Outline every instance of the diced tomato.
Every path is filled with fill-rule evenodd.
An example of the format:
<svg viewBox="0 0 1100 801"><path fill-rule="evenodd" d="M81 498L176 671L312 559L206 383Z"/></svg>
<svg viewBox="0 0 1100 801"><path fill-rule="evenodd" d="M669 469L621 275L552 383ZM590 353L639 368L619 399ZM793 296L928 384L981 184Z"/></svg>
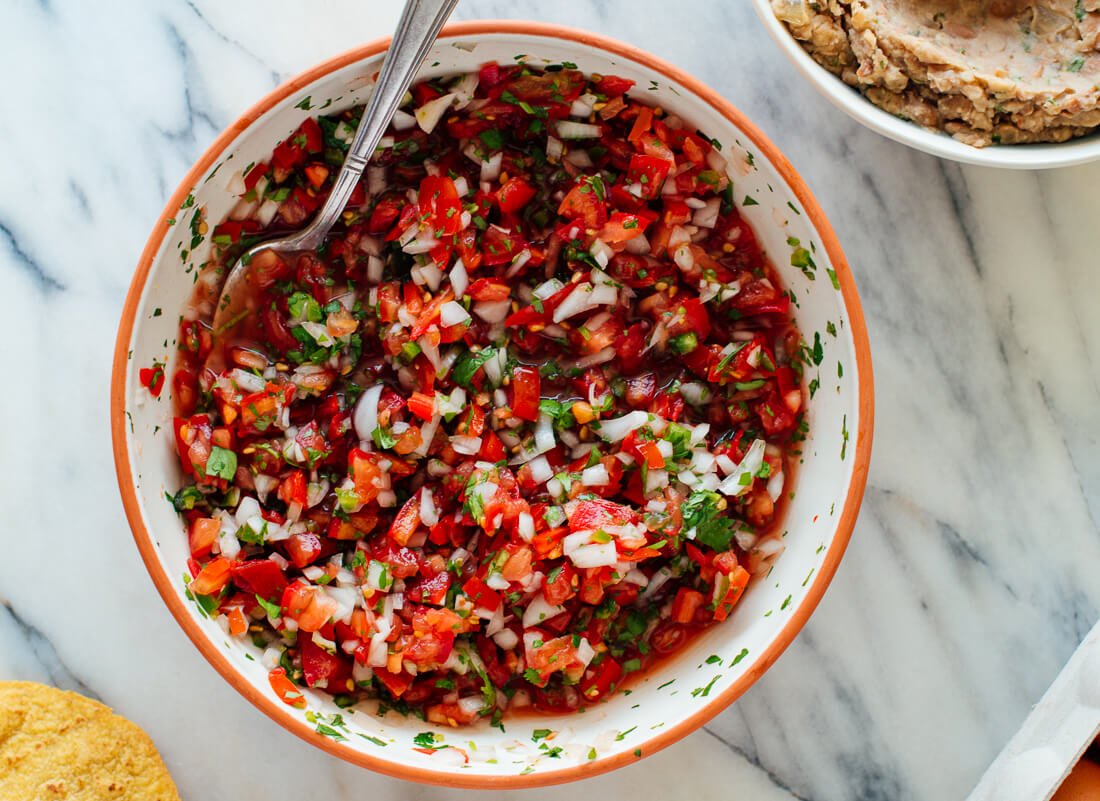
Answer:
<svg viewBox="0 0 1100 801"><path fill-rule="evenodd" d="M658 447L656 442L651 440L638 442L636 448L641 454L647 466L651 469L657 469L665 467L665 460Z"/></svg>
<svg viewBox="0 0 1100 801"><path fill-rule="evenodd" d="M496 201L502 213L509 214L516 213L529 203L535 196L536 190L530 183L521 177L516 176L511 178L500 187L496 194Z"/></svg>
<svg viewBox="0 0 1100 801"><path fill-rule="evenodd" d="M612 692L622 676L622 666L608 654L606 654L595 668L590 669L589 673L581 682L579 688L583 697L590 702L599 700Z"/></svg>
<svg viewBox="0 0 1100 801"><path fill-rule="evenodd" d="M418 339L426 333L429 327L438 323L442 306L454 300L454 291L449 287L447 290L434 297L421 311L409 335L410 339Z"/></svg>
<svg viewBox="0 0 1100 801"><path fill-rule="evenodd" d="M164 364L157 363L151 368L141 368L139 371L139 381L141 385L147 388L153 397L159 397L164 385Z"/></svg>
<svg viewBox="0 0 1100 801"><path fill-rule="evenodd" d="M494 279L483 278L475 281L470 284L465 294L469 295L473 300L494 302L509 299L511 290L507 283Z"/></svg>
<svg viewBox="0 0 1100 801"><path fill-rule="evenodd" d="M420 496L417 492L403 505L391 525L388 536L399 545L404 546L420 524Z"/></svg>
<svg viewBox="0 0 1100 801"><path fill-rule="evenodd" d="M671 613L671 617L674 621L684 624L691 623L694 619L696 610L703 604L704 600L703 594L687 587L680 587L674 599Z"/></svg>
<svg viewBox="0 0 1100 801"><path fill-rule="evenodd" d="M422 420L430 420L434 417L435 411L435 393L427 394L419 392L414 392L410 397L407 404L410 411Z"/></svg>
<svg viewBox="0 0 1100 801"><path fill-rule="evenodd" d="M227 612L227 616L229 627L229 632L231 636L238 637L246 633L248 629L248 623L241 607L233 607Z"/></svg>
<svg viewBox="0 0 1100 801"><path fill-rule="evenodd" d="M529 668L535 670L540 678L537 686L543 686L552 673L565 670L573 660L575 651L571 637L558 637L547 640L540 646L531 651L527 655L527 663Z"/></svg>
<svg viewBox="0 0 1100 801"><path fill-rule="evenodd" d="M575 501L565 507L570 529L574 531L599 528L609 526L619 526L633 522L637 517L637 513L629 507L610 501L600 499Z"/></svg>
<svg viewBox="0 0 1100 801"><path fill-rule="evenodd" d="M501 70L499 66L496 62L489 62L482 65L479 69L479 84L487 88L491 88L501 80Z"/></svg>
<svg viewBox="0 0 1100 801"><path fill-rule="evenodd" d="M342 658L316 644L312 637L300 637L298 641L300 646L303 673L307 686L326 689L333 693L342 693L352 689L350 661Z"/></svg>
<svg viewBox="0 0 1100 801"><path fill-rule="evenodd" d="M418 198L418 203L421 215L438 238L455 234L462 228L461 219L462 207L453 179L443 175L428 175L421 181Z"/></svg>
<svg viewBox="0 0 1100 801"><path fill-rule="evenodd" d="M411 685L413 680L411 676L404 672L395 673L385 668L376 668L374 674L390 694L395 698L400 698L408 689Z"/></svg>
<svg viewBox="0 0 1100 801"><path fill-rule="evenodd" d="M246 193L254 189L261 179L267 175L270 169L269 165L265 162L259 162L252 165L252 167L245 173L243 177Z"/></svg>
<svg viewBox="0 0 1100 801"><path fill-rule="evenodd" d="M636 83L632 80L612 75L608 76L602 76L596 83L597 91L609 97L614 97L627 93Z"/></svg>
<svg viewBox="0 0 1100 801"><path fill-rule="evenodd" d="M480 437L484 431L485 419L485 411L478 405L474 404L461 413L458 424L455 429L455 433L461 436L476 437Z"/></svg>
<svg viewBox="0 0 1100 801"><path fill-rule="evenodd" d="M286 542L287 557L295 567L302 568L311 564L320 557L322 550L320 538L311 532L293 533Z"/></svg>
<svg viewBox="0 0 1100 801"><path fill-rule="evenodd" d="M236 563L232 569L232 579L234 584L238 589L260 597L270 602L280 601L287 586L287 580L281 568L273 561L269 559L251 559L246 561Z"/></svg>
<svg viewBox="0 0 1100 801"><path fill-rule="evenodd" d="M277 495L286 504L297 504L304 507L307 502L307 482L305 472L301 470L295 470L280 482Z"/></svg>
<svg viewBox="0 0 1100 801"><path fill-rule="evenodd" d="M503 442L497 434L491 430L483 434L482 441L482 445L478 455L480 459L490 462L497 462L503 460L506 455Z"/></svg>
<svg viewBox="0 0 1100 801"><path fill-rule="evenodd" d="M522 74L507 82L507 88L518 100L542 103L570 103L578 98L583 91L586 82L583 73L575 69L565 69L558 71L539 74L531 73Z"/></svg>
<svg viewBox="0 0 1100 801"><path fill-rule="evenodd" d="M397 194L384 194L379 200L372 211L367 223L367 231L372 234L380 234L387 233L397 221L406 205L405 199Z"/></svg>
<svg viewBox="0 0 1100 801"><path fill-rule="evenodd" d="M738 565L729 573L718 573L715 578L716 584L713 601L714 609L714 619L720 621L726 619L733 608L740 600L750 580L750 574L742 567Z"/></svg>
<svg viewBox="0 0 1100 801"><path fill-rule="evenodd" d="M191 592L196 595L213 595L219 593L228 583L230 579L232 564L231 560L220 556L208 563L191 582L188 587Z"/></svg>
<svg viewBox="0 0 1100 801"><path fill-rule="evenodd" d="M219 519L213 518L197 517L190 522L189 529L189 545L192 558L197 559L203 559L211 553L212 546L217 539L220 532L221 525Z"/></svg>
<svg viewBox="0 0 1100 801"><path fill-rule="evenodd" d="M512 412L518 418L534 422L538 420L541 385L541 378L539 372L536 368L528 366L520 366L515 368L512 381L513 398L511 406Z"/></svg>
<svg viewBox="0 0 1100 801"><path fill-rule="evenodd" d="M563 199L558 209L558 214L570 220L576 220L582 222L588 229L600 229L607 220L607 209L603 197L605 193L602 182L597 183L588 178L584 177L573 186Z"/></svg>
<svg viewBox="0 0 1100 801"><path fill-rule="evenodd" d="M757 414L764 429L770 435L776 435L791 430L797 422L797 416L791 412L784 398L773 389L765 399L755 404L754 409Z"/></svg>
<svg viewBox="0 0 1100 801"><path fill-rule="evenodd" d="M632 213L614 212L600 231L599 238L609 244L614 244L628 241L642 234L650 222L649 218Z"/></svg>
<svg viewBox="0 0 1100 801"><path fill-rule="evenodd" d="M577 572L569 562L564 562L552 571L543 586L543 594L547 603L558 607L577 594L578 588Z"/></svg>
<svg viewBox="0 0 1100 801"><path fill-rule="evenodd" d="M522 251L527 241L520 232L506 230L496 225L490 225L483 235L482 240L482 263L487 266L495 266L512 262Z"/></svg>
<svg viewBox="0 0 1100 801"><path fill-rule="evenodd" d="M462 587L464 593L472 600L476 607L481 607L491 612L501 607L502 601L500 594L496 591L488 587L482 579L475 576L467 580Z"/></svg>
<svg viewBox="0 0 1100 801"><path fill-rule="evenodd" d="M631 158L626 180L629 185L636 186L638 195L643 198L654 199L661 195L664 182L672 166L672 161L650 155L640 154L635 154Z"/></svg>
<svg viewBox="0 0 1100 801"><path fill-rule="evenodd" d="M276 667L270 671L268 675L270 685L277 696L285 704L301 709L306 708L307 704L306 700L300 689L287 676L284 667Z"/></svg>

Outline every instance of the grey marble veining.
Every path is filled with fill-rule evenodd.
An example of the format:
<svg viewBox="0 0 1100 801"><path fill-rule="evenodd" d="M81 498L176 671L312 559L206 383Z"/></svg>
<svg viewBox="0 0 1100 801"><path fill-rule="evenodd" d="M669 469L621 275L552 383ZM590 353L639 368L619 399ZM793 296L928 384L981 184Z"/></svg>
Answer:
<svg viewBox="0 0 1100 801"><path fill-rule="evenodd" d="M1011 173L948 165L867 132L817 96L775 50L746 3L567 0L554 2L463 0L456 18L517 17L583 26L637 44L692 72L742 108L791 158L830 215L857 276L872 337L877 387L877 434L868 493L850 550L816 615L784 656L743 699L700 732L634 767L592 781L583 792L617 798L842 801L946 801L963 798L1100 614L1100 456L1096 450L1100 422L1100 270L1096 270L1100 165L1043 173ZM253 709L207 666L165 611L137 556L117 498L107 423L107 384L115 327L133 266L167 195L213 137L259 96L293 73L392 28L397 2L237 2L121 2L103 5L10 0L0 32L0 69L8 78L0 124L0 340L7 386L0 402L0 505L0 678L33 678L98 696L151 731L186 798L241 799L344 798L451 799L457 791L404 784L343 764L299 742ZM501 796L566 800L579 791L568 786Z"/></svg>

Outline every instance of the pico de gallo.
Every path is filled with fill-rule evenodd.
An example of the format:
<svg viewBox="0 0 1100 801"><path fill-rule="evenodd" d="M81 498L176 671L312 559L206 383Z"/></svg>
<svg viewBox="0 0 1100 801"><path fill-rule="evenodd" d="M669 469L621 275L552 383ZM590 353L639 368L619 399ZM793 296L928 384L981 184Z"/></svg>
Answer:
<svg viewBox="0 0 1100 801"><path fill-rule="evenodd" d="M718 144L683 120L636 99L630 79L584 74L570 64L544 68L488 63L477 72L417 83L385 135L333 233L316 253L254 255L247 285L259 309L212 330L218 275L258 239L300 226L319 208L336 175L363 109L306 119L268 158L233 177L241 202L212 232L217 259L181 326L172 390L177 410L173 433L186 483L171 499L186 521L190 548L188 593L234 637L249 638L262 649L273 690L289 705L304 706L303 687L328 691L341 706L367 698L442 725L458 725L520 709L566 711L598 702L734 610L753 577L765 574L783 546L777 525L803 435L802 340L790 314L791 300L733 202L730 171Z"/></svg>

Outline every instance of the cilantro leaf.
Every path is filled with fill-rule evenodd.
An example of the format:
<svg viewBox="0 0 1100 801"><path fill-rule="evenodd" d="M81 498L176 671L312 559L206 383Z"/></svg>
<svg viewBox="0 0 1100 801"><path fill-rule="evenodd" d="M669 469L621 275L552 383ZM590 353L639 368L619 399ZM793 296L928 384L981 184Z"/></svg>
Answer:
<svg viewBox="0 0 1100 801"><path fill-rule="evenodd" d="M717 551L727 550L735 532L735 522L718 509L718 503L721 499L717 492L701 490L693 492L680 508L683 521L683 529L685 533L694 530L695 540Z"/></svg>
<svg viewBox="0 0 1100 801"><path fill-rule="evenodd" d="M215 445L211 450L205 470L207 476L223 478L231 481L235 476L237 468L237 455L231 450L225 449Z"/></svg>
<svg viewBox="0 0 1100 801"><path fill-rule="evenodd" d="M469 388L471 381L478 370L491 358L496 354L496 348L489 345L476 353L465 352L461 355L454 366L452 377L456 384Z"/></svg>

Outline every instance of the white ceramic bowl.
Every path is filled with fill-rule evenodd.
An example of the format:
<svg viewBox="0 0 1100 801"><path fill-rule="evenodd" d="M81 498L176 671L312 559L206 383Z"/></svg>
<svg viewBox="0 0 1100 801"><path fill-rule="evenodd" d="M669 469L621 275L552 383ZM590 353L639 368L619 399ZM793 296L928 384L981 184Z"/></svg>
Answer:
<svg viewBox="0 0 1100 801"><path fill-rule="evenodd" d="M630 695L620 694L580 715L507 719L505 733L487 726L441 731L417 719L336 708L327 694L305 690L308 711L286 706L273 694L255 648L230 638L186 599L182 579L189 550L181 523L164 495L179 488L182 479L171 438L172 401L167 391L156 401L138 384L138 369L160 359L173 374L177 316L192 287L193 266L208 257L209 241L191 243L190 220L202 208L211 227L226 215L235 199L227 187L237 170L263 157L304 119L299 103L308 95L313 106L337 110L363 101L379 64L383 41L337 58L288 82L250 110L215 141L174 193L141 258L127 299L117 341L112 388L112 419L116 464L126 512L149 572L173 615L214 667L241 693L287 729L345 759L403 778L452 785L510 788L576 779L627 764L668 744L704 723L748 688L779 656L808 618L837 567L859 510L869 457L873 414L869 348L855 286L834 234L811 195L784 157L738 112L700 83L649 55L603 37L539 24L494 22L461 24L449 28L426 61L425 76L472 70L488 60L507 62L524 53L534 65L573 61L586 71L619 74L635 80L644 98L680 115L721 143L736 172L737 197L756 199L743 209L798 300L797 320L810 343L820 342L822 361L809 375L821 383L809 405L809 437L788 518L787 548L767 581L755 583L730 619L704 633L687 652L636 682ZM813 281L790 264L791 236L813 251L817 266ZM427 753L414 750L416 734L435 729L443 744L459 746ZM340 741L316 732L318 720L329 721L338 713L347 724ZM542 727L553 730L558 756L549 757L531 735Z"/></svg>
<svg viewBox="0 0 1100 801"><path fill-rule="evenodd" d="M773 13L770 0L751 0L757 15L775 42L800 73L827 99L858 122L886 137L932 155L967 164L1014 169L1044 169L1068 166L1100 160L1100 133L1062 143L995 146L978 148L967 145L946 134L929 130L882 110L817 63Z"/></svg>

